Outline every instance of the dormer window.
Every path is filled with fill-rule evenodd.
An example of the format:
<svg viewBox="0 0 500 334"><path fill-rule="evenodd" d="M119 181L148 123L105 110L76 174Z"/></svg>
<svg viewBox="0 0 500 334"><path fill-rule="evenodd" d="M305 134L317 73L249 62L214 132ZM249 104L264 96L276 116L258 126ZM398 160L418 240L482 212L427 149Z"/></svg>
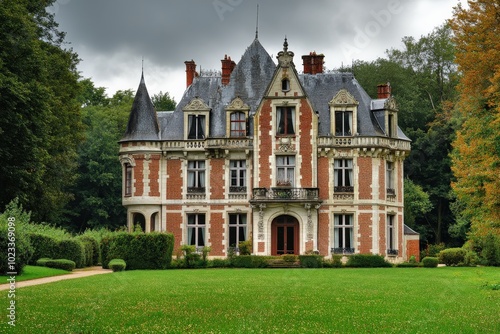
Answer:
<svg viewBox="0 0 500 334"><path fill-rule="evenodd" d="M205 137L206 130L205 117L204 115L188 115L188 128L189 130L188 135L188 139L204 139Z"/></svg>
<svg viewBox="0 0 500 334"><path fill-rule="evenodd" d="M331 118L331 132L336 136L352 136L356 135L357 123L357 113L359 102L345 89L341 89L333 98L329 103Z"/></svg>
<svg viewBox="0 0 500 334"><path fill-rule="evenodd" d="M295 135L295 107L276 107L276 115L277 135Z"/></svg>
<svg viewBox="0 0 500 334"><path fill-rule="evenodd" d="M232 100L230 104L225 108L226 112L226 136L234 138L239 138L247 136L247 123L248 115L250 108L240 97L236 97L236 98Z"/></svg>
<svg viewBox="0 0 500 334"><path fill-rule="evenodd" d="M347 110L345 111L336 111L335 114L335 135L338 136L352 136L353 131L352 130L353 111Z"/></svg>
<svg viewBox="0 0 500 334"><path fill-rule="evenodd" d="M290 80L288 78L284 78L282 81L282 91L285 92L289 91L290 89Z"/></svg>
<svg viewBox="0 0 500 334"><path fill-rule="evenodd" d="M189 102L183 109L184 113L184 139L195 140L201 140L206 139L209 135L209 121L210 107L200 98L196 97Z"/></svg>
<svg viewBox="0 0 500 334"><path fill-rule="evenodd" d="M246 135L246 117L245 113L241 112L232 112L230 118L230 136L233 137L245 137Z"/></svg>

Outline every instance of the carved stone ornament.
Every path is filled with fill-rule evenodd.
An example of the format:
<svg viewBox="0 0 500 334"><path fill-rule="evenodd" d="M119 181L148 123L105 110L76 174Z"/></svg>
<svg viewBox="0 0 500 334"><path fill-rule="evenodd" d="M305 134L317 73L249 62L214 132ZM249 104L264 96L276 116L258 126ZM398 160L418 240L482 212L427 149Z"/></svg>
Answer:
<svg viewBox="0 0 500 334"><path fill-rule="evenodd" d="M395 99L391 96L385 101L384 106L385 109L393 111L397 111L399 110Z"/></svg>
<svg viewBox="0 0 500 334"><path fill-rule="evenodd" d="M194 97L183 109L183 111L210 111L211 108L201 99L197 97Z"/></svg>
<svg viewBox="0 0 500 334"><path fill-rule="evenodd" d="M359 105L359 102L355 99L353 95L349 93L346 89L341 89L333 98L329 103L330 106L355 106Z"/></svg>
<svg viewBox="0 0 500 334"><path fill-rule="evenodd" d="M135 160L132 156L126 155L121 155L119 159L121 164L124 165L127 163L131 165L132 166L136 166Z"/></svg>
<svg viewBox="0 0 500 334"><path fill-rule="evenodd" d="M226 110L240 110L247 111L251 108L239 97L236 97L236 98L232 100L230 104L226 107Z"/></svg>

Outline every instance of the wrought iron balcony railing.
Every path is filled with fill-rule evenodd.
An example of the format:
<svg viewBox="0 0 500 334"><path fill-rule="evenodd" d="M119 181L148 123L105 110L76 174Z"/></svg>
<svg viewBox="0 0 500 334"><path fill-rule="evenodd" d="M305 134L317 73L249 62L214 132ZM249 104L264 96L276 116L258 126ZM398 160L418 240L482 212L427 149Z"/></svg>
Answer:
<svg viewBox="0 0 500 334"><path fill-rule="evenodd" d="M387 249L387 255L397 256L398 254L398 250L396 249Z"/></svg>
<svg viewBox="0 0 500 334"><path fill-rule="evenodd" d="M354 248L331 248L331 253L334 254L354 254L355 250Z"/></svg>
<svg viewBox="0 0 500 334"><path fill-rule="evenodd" d="M287 187L281 188L278 187L274 188L253 188L253 200L306 200L315 201L319 200L319 188L293 188Z"/></svg>

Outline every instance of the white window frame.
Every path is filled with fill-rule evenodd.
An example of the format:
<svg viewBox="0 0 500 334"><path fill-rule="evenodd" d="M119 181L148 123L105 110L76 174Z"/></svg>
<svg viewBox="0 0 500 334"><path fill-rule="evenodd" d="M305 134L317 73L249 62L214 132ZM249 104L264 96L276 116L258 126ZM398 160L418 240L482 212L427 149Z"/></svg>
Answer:
<svg viewBox="0 0 500 334"><path fill-rule="evenodd" d="M200 248L206 246L206 238L207 230L206 217L205 213L188 213L186 217L186 231L187 245L192 245L196 246L198 252ZM194 244L191 242L194 236Z"/></svg>
<svg viewBox="0 0 500 334"><path fill-rule="evenodd" d="M352 254L355 252L354 239L354 214L350 213L335 213L334 216L333 232L333 236L332 240L333 242L332 253L337 254ZM347 231L350 231L349 235L347 237ZM350 238L347 243L346 237Z"/></svg>

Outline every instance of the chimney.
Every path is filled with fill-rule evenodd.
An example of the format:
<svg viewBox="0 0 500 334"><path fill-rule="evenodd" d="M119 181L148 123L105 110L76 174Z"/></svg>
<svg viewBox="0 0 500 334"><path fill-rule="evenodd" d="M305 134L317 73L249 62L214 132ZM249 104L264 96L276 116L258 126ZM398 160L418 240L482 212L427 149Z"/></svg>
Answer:
<svg viewBox="0 0 500 334"><path fill-rule="evenodd" d="M311 60L312 58L312 53L308 54L310 55L304 55L302 56L303 62L303 73L306 74L311 74L312 72Z"/></svg>
<svg viewBox="0 0 500 334"><path fill-rule="evenodd" d="M186 87L189 87L192 83L196 74L196 65L194 61L192 60L190 61L186 61L184 62L186 66Z"/></svg>
<svg viewBox="0 0 500 334"><path fill-rule="evenodd" d="M324 54L316 54L316 52L310 52L310 54L308 55L304 55L302 56L304 69L303 72L305 74L314 74L323 73Z"/></svg>
<svg viewBox="0 0 500 334"><path fill-rule="evenodd" d="M385 83L387 84L381 84L377 85L377 97L378 99L382 99L389 98L391 95L391 87L389 82Z"/></svg>
<svg viewBox="0 0 500 334"><path fill-rule="evenodd" d="M236 65L235 61L230 60L232 59L226 55L225 54L224 59L221 60L222 66L222 73L221 82L224 86L225 85L229 84L230 78L232 71Z"/></svg>

